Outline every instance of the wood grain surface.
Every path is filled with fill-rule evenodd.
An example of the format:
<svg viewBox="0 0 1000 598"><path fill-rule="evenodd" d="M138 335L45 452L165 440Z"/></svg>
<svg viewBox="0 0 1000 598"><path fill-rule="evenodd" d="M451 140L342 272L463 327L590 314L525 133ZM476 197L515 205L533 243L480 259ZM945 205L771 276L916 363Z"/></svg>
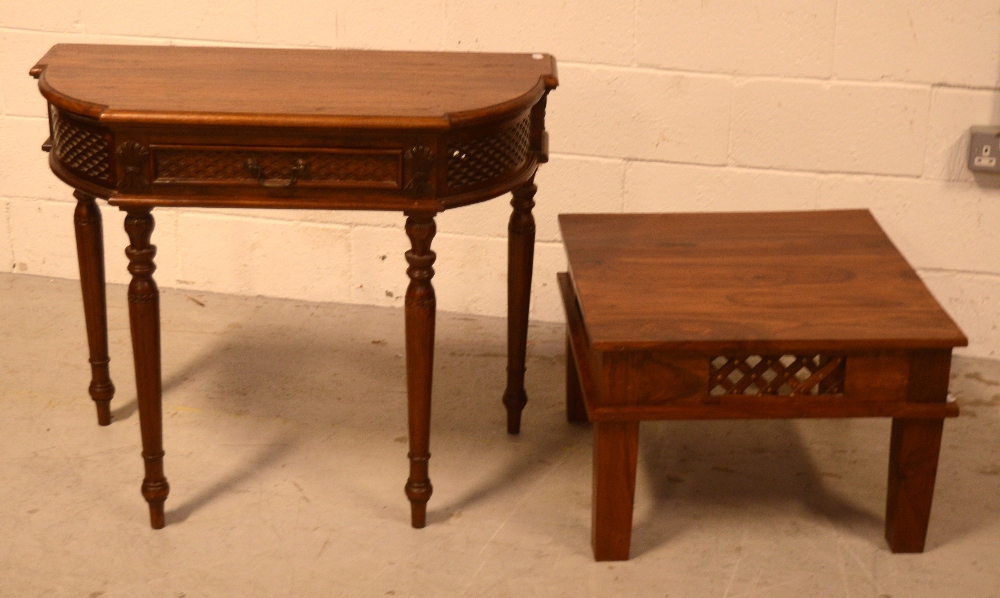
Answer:
<svg viewBox="0 0 1000 598"><path fill-rule="evenodd" d="M465 123L531 108L547 90L557 86L554 58L546 54L512 54L366 51L61 44L54 46L30 71L38 78L42 94L55 106L105 122L283 126L334 126L446 128L452 123Z"/></svg>
<svg viewBox="0 0 1000 598"><path fill-rule="evenodd" d="M579 303L592 348L603 351L631 349L754 354L771 350L791 352L802 346L816 351L891 348L947 348L967 345L966 337L936 301L867 210L799 212L702 214L562 214L559 219Z"/></svg>
<svg viewBox="0 0 1000 598"><path fill-rule="evenodd" d="M405 301L410 475L405 486L413 527L423 527L432 490L428 471L435 314L432 243L435 213L514 192L510 224L508 384L503 400L508 412L508 431L517 434L525 402L524 378L535 225L531 213L537 188L532 182L538 164L546 161L545 95L557 86L554 57L544 54L431 53L339 50L87 45L54 45L30 72L49 104L50 137L43 145L54 173L78 191L77 237L93 372L91 390L102 425L110 421L108 403L114 390L108 374L104 296L94 286L103 284L99 213L93 199L98 196L127 211L129 271L133 274L129 298L146 477L142 485L154 529L165 525L163 505L169 490L163 469L158 293L153 278L152 207L163 206L396 210L405 212L412 249L406 253L410 283Z"/></svg>

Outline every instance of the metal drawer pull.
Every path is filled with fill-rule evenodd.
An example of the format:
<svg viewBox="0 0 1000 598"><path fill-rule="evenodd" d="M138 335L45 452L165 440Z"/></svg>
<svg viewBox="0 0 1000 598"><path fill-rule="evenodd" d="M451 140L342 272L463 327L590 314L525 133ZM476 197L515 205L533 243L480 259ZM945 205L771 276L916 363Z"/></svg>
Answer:
<svg viewBox="0 0 1000 598"><path fill-rule="evenodd" d="M276 179L268 180L265 174L260 166L254 158L248 158L245 163L246 170L255 178L261 186L272 188L284 188L294 186L298 181L300 177L307 176L309 171L309 164L303 159L298 159L290 171L290 178L286 179Z"/></svg>

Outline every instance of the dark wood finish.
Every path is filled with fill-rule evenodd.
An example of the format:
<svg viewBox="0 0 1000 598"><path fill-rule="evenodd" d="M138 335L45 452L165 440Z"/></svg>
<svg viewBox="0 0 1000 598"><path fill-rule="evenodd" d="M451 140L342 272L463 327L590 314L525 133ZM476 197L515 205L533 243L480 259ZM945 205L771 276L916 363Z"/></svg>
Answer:
<svg viewBox="0 0 1000 598"><path fill-rule="evenodd" d="M128 288L129 313L136 375L137 398L142 440L145 475L141 489L149 505L151 525L155 530L164 527L164 503L169 492L169 486L163 472L162 426L159 312L159 292L153 277L156 246L149 244L155 222L148 208L129 209L125 221L125 228L130 240L126 253L132 278Z"/></svg>
<svg viewBox="0 0 1000 598"><path fill-rule="evenodd" d="M669 400L659 403L654 399L643 404L618 403L610 403L601 396L602 389L597 381L602 374L601 355L589 347L583 322L569 274L559 273L558 281L567 315L567 332L569 343L567 354L567 367L576 370L581 393L589 399L583 403L589 421L627 421L634 420L783 418L824 417L898 417L910 419L935 419L958 416L959 410L955 403L919 403L884 399L897 394L905 398L905 392L885 392L884 381L873 367L859 367L857 376L875 379L874 384L863 384L859 381L858 386L869 389L867 395L851 394L829 397L810 397L807 402L798 397L764 396L710 396L708 382L700 392L693 395L681 389L682 400ZM633 376L634 388L654 387L658 392L677 398L675 389L661 384L669 384L671 378L676 379L676 368L670 368L665 372L654 366L641 369L643 376ZM885 364L880 351L872 356L862 354L859 363ZM708 379L710 360L706 357L701 360L704 379ZM635 364L649 366L666 357L660 354L660 359L635 361ZM889 380L895 378L895 372L889 372Z"/></svg>
<svg viewBox="0 0 1000 598"><path fill-rule="evenodd" d="M627 560L629 556L637 463L639 421L623 422L598 422L594 424L592 543L596 561Z"/></svg>
<svg viewBox="0 0 1000 598"><path fill-rule="evenodd" d="M898 553L923 553L929 520L944 420L921 420L894 418L892 422L889 463L889 482L887 496L885 535L891 550Z"/></svg>
<svg viewBox="0 0 1000 598"><path fill-rule="evenodd" d="M427 470L434 320L431 241L437 212L486 200L514 191L511 237L509 378L506 395L511 431L517 431L524 402L524 362L534 234L531 211L537 165L548 160L544 119L547 93L557 86L554 57L543 54L493 54L84 45L62 44L54 46L30 71L49 103L50 137L45 143L55 175L88 197L101 197L129 212L135 252L133 286L155 290L144 248L145 218L153 207L225 207L395 210L408 214L407 231L414 249L407 253L411 280L406 306L410 439L410 476L406 485L414 527L423 527L431 488ZM154 301L130 303L147 473L143 492L150 504L154 526L162 525L162 503L168 489L161 473L158 308ZM91 346L100 341L87 309ZM81 245L81 269L94 263Z"/></svg>
<svg viewBox="0 0 1000 598"><path fill-rule="evenodd" d="M566 353L566 408L567 420L570 422L585 422L589 421L583 396L578 369L573 356L572 338L567 330Z"/></svg>
<svg viewBox="0 0 1000 598"><path fill-rule="evenodd" d="M535 222L531 211L535 204L533 198L538 189L531 178L528 182L514 190L511 205L513 209L509 222L508 303L508 351L507 384L502 401L506 408L508 433L515 434L520 432L521 413L528 400L524 386L527 335L535 234Z"/></svg>
<svg viewBox="0 0 1000 598"><path fill-rule="evenodd" d="M557 279L566 310L567 324L567 339L571 352L567 352L567 368L571 362L576 371L581 394L595 402L601 391L596 376L603 370L599 364L600 355L589 347L585 334L583 321L568 273L557 273ZM591 410L584 400L584 407L588 414Z"/></svg>
<svg viewBox="0 0 1000 598"><path fill-rule="evenodd" d="M627 559L634 479L627 472L634 468L621 427L645 420L822 417L893 417L885 535L893 552L922 552L928 524L944 418L958 416L958 406L946 400L952 347L968 342L866 211L824 212L732 214L561 215L560 222L572 273L558 276L567 318L567 418L578 422L582 413L595 424L594 552L597 559Z"/></svg>
<svg viewBox="0 0 1000 598"><path fill-rule="evenodd" d="M554 59L550 55L291 50L226 48L113 46L61 44L53 47L31 71L49 102L53 134L52 170L69 184L120 205L214 206L439 211L496 197L530 181L539 162L545 161L544 98L557 84ZM300 172L293 182L289 172L301 163Z"/></svg>
<svg viewBox="0 0 1000 598"><path fill-rule="evenodd" d="M41 93L55 105L86 117L131 124L232 124L240 126L300 126L444 129L455 123L489 122L496 112L529 110L547 90L556 87L555 62L550 55L512 54L274 49L60 44L53 47L30 72L40 79ZM159 86L167 79L175 93L166 93ZM172 73L184 73L183 80Z"/></svg>
<svg viewBox="0 0 1000 598"><path fill-rule="evenodd" d="M943 310L866 210L789 213L560 215L573 277L594 349L605 351L617 349L684 349L697 343L698 348L717 355L760 355L812 351L836 353L854 349L950 347L967 343L963 334Z"/></svg>
<svg viewBox="0 0 1000 598"><path fill-rule="evenodd" d="M407 365L410 475L405 486L405 492L411 503L411 521L414 528L423 528L426 523L426 504L433 491L428 475L429 445L429 427L431 404L436 299L431 280L434 274L433 265L437 255L430 248L436 229L433 214L408 214L406 229L412 248L404 254L408 263L407 275L410 279L405 298L405 325L407 352Z"/></svg>
<svg viewBox="0 0 1000 598"><path fill-rule="evenodd" d="M943 426L943 420L920 420L896 416L892 421L885 532L886 538L893 552L922 552L928 527ZM950 350L928 350L914 353L907 386L907 402L915 404L938 405L946 403L950 370Z"/></svg>
<svg viewBox="0 0 1000 598"><path fill-rule="evenodd" d="M89 348L89 361L91 365L91 382L89 386L89 393L96 406L99 425L105 426L111 423L110 402L114 395L115 388L110 377L107 332L106 300L103 243L102 218L94 196L81 191L76 191L77 204L74 216L74 224L86 326Z"/></svg>

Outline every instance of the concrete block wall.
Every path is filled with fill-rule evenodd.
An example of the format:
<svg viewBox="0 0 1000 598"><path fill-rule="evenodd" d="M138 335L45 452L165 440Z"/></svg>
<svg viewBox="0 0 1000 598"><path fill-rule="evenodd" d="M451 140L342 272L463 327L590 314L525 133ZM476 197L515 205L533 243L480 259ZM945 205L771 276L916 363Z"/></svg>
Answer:
<svg viewBox="0 0 1000 598"><path fill-rule="evenodd" d="M562 319L553 280L565 263L555 218L559 212L778 210L869 207L938 298L971 338L966 354L1000 359L1000 179L973 176L964 168L969 125L1000 123L1000 8L994 0L712 0L583 0L570 4L554 0L469 1L221 0L212 3L148 0L6 0L0 3L0 267L17 272L76 278L70 191L50 174L38 144L46 137L45 106L26 70L54 43L220 44L299 47L548 52L558 57L561 87L549 97L552 160L538 174L538 228L532 318ZM373 213L157 209L158 279L162 286L235 293L400 306L406 283L402 215ZM496 315L505 314L506 197L440 215L436 242L438 306L443 310ZM126 282L121 213L104 209L109 280Z"/></svg>

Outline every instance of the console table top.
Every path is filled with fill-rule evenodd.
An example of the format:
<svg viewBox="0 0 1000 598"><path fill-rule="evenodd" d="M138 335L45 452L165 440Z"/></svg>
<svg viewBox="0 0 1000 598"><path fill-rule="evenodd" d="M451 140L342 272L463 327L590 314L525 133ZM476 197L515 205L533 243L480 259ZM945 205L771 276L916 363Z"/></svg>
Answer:
<svg viewBox="0 0 1000 598"><path fill-rule="evenodd" d="M296 126L447 129L454 124L472 124L526 109L535 104L545 91L557 85L555 62L549 54L509 54L378 51L60 44L53 47L29 72L38 79L41 92L54 106L107 123L117 122L158 124Z"/></svg>

